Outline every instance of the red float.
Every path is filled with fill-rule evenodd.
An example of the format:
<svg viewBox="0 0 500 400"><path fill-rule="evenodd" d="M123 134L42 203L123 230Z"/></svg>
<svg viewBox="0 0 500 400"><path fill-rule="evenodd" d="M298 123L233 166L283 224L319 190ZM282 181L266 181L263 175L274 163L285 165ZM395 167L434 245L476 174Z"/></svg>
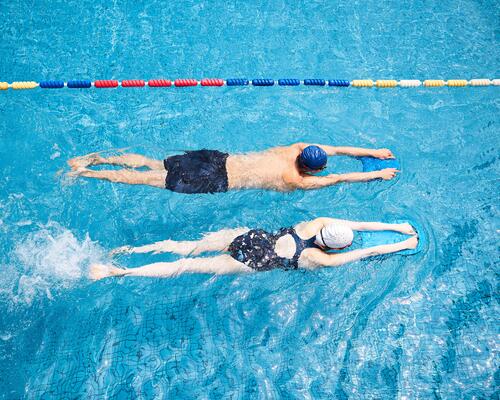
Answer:
<svg viewBox="0 0 500 400"><path fill-rule="evenodd" d="M171 80L161 79L153 79L148 81L148 86L153 87L170 87L172 84Z"/></svg>
<svg viewBox="0 0 500 400"><path fill-rule="evenodd" d="M121 82L121 86L124 87L144 87L145 85L145 81L143 80L124 80Z"/></svg>
<svg viewBox="0 0 500 400"><path fill-rule="evenodd" d="M224 83L223 79L217 79L219 78L214 79L210 78L205 78L201 80L201 85L204 86L223 86L224 84Z"/></svg>
<svg viewBox="0 0 500 400"><path fill-rule="evenodd" d="M116 80L97 80L94 82L94 86L97 88L114 88L118 87L118 81Z"/></svg>
<svg viewBox="0 0 500 400"><path fill-rule="evenodd" d="M174 82L175 86L178 87L183 87L196 86L198 85L198 81L195 79L176 79Z"/></svg>

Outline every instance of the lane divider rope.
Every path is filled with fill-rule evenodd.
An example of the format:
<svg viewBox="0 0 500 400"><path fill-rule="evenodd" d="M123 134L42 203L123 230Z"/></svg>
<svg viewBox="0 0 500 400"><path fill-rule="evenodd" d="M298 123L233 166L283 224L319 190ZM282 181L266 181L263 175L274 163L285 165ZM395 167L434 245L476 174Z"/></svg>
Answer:
<svg viewBox="0 0 500 400"><path fill-rule="evenodd" d="M121 86L124 87L144 87L145 85L145 81L143 80L124 80L121 82Z"/></svg>
<svg viewBox="0 0 500 400"><path fill-rule="evenodd" d="M66 83L68 88L90 88L92 85L91 81L89 80L71 80Z"/></svg>
<svg viewBox="0 0 500 400"><path fill-rule="evenodd" d="M171 80L163 79L153 79L148 81L148 86L151 87L171 87L172 85L172 84Z"/></svg>
<svg viewBox="0 0 500 400"><path fill-rule="evenodd" d="M99 88L114 88L118 87L119 83L117 80L96 80L94 83L94 87Z"/></svg>
<svg viewBox="0 0 500 400"><path fill-rule="evenodd" d="M33 89L37 87L38 87L38 83L37 83L33 81L15 81L10 84L10 88L14 89L15 90Z"/></svg>
<svg viewBox="0 0 500 400"><path fill-rule="evenodd" d="M0 81L0 90L4 91L10 89L19 90L34 89L38 87L45 89L60 89L65 87L73 89L102 88L116 88L120 86L124 88L163 87L193 87L197 86L210 87L235 86L255 86L259 87L274 86L315 86L370 88L415 88L423 86L427 88L450 87L463 87L470 86L475 87L500 86L500 79L477 78L468 80L464 79L428 79L423 81L414 79L407 80L381 79L376 81L369 79L359 79L353 80L333 79L327 80L319 78L300 79L296 78L284 78L276 80L269 78L256 78L251 80L244 78L230 78L225 80L220 78L186 79L177 79L173 80L160 78L146 81L141 79L117 80L70 80L66 82L62 80L46 80L38 82L30 81L15 81L11 83Z"/></svg>

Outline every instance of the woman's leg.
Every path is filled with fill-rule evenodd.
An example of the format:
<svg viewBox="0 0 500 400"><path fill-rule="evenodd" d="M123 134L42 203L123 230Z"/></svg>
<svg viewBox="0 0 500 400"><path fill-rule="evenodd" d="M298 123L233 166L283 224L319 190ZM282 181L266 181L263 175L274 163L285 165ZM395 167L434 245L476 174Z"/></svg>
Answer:
<svg viewBox="0 0 500 400"><path fill-rule="evenodd" d="M165 188L165 181L167 174L167 170L159 171L156 170L152 171L144 171L144 172L125 169L119 170L99 170L99 171L83 168L68 174L72 176L81 176L91 178L106 180L113 182L130 184L135 185L147 185L161 188Z"/></svg>
<svg viewBox="0 0 500 400"><path fill-rule="evenodd" d="M220 256L204 258L185 258L172 262L162 262L150 264L135 268L129 268L123 269L108 265L100 264L95 264L91 265L89 275L90 279L97 280L113 276L158 277L165 278L178 276L185 273L220 274L249 273L253 271L252 269L228 255L220 255Z"/></svg>
<svg viewBox="0 0 500 400"><path fill-rule="evenodd" d="M154 160L138 154L123 154L118 156L114 156L106 158L100 156L99 153L92 153L87 155L70 159L68 162L72 169L85 168L89 166L106 164L113 165L119 165L128 166L133 168L146 167L152 170L164 170L164 165L162 160Z"/></svg>
<svg viewBox="0 0 500 400"><path fill-rule="evenodd" d="M119 247L111 252L112 255L122 253L146 253L151 252L155 253L170 252L186 256L191 255L198 255L205 252L226 251L233 240L237 237L247 232L249 228L238 228L234 229L227 229L216 232L208 233L199 241L180 241L166 240L157 242L147 245L135 247L127 246Z"/></svg>

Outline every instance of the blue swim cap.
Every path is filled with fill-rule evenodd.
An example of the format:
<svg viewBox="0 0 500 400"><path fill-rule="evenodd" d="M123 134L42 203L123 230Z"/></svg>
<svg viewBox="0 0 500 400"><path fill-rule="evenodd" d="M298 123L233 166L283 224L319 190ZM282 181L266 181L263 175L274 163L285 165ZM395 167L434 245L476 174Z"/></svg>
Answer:
<svg viewBox="0 0 500 400"><path fill-rule="evenodd" d="M319 170L326 166L327 162L327 155L325 151L319 147L314 145L312 145L305 148L300 155L299 159L300 165L309 169L314 170Z"/></svg>

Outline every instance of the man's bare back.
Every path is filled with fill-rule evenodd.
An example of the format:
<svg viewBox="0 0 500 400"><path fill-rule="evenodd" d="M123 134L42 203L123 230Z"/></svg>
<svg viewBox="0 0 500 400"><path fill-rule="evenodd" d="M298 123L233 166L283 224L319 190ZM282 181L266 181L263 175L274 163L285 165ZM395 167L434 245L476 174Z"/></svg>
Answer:
<svg viewBox="0 0 500 400"><path fill-rule="evenodd" d="M393 168L370 172L357 172L345 174L332 174L325 176L312 175L320 170L311 169L299 162L303 154L313 147L329 156L344 155L357 157L368 156L384 159L395 158L388 149L367 149L348 147L337 147L325 145L311 145L303 143L297 143L289 146L272 148L259 152L231 155L217 151L207 150L194 151L181 155L170 157L163 161L150 159L136 154L126 154L119 156L104 158L95 153L67 161L72 169L71 175L80 176L130 184L141 184L164 188L183 193L211 193L244 188L258 188L282 191L291 191L297 189L315 189L343 182L358 182L376 179L392 179L398 171ZM146 167L150 171L139 171L131 169L113 170L91 170L89 166L102 164L119 165L135 168Z"/></svg>
<svg viewBox="0 0 500 400"><path fill-rule="evenodd" d="M282 191L287 191L295 189L284 179L290 171L295 172L296 169L295 162L300 152L295 146L288 146L286 147L278 147L259 152L243 154L230 155L227 160L227 172L230 189L251 188L255 188L272 189Z"/></svg>

